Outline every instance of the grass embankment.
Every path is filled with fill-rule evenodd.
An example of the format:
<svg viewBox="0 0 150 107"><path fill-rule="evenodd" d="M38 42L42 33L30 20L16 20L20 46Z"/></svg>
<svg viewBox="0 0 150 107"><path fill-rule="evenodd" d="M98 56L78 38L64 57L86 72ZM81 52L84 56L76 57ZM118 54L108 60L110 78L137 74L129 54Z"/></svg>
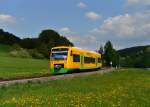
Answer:
<svg viewBox="0 0 150 107"><path fill-rule="evenodd" d="M67 79L51 81L43 83L38 82L34 83L30 82L26 84L16 84L8 87L4 86L0 88L0 102L1 106L8 106L6 107L18 106L18 107L22 106L26 107L27 106L35 106L35 107L39 106L44 107L42 106L53 107L107 107L119 107L117 106L124 107L149 107L150 105L150 71L142 70L123 70L119 72L113 72L102 75L98 74L91 75L87 76L83 76L75 77L71 79Z"/></svg>
<svg viewBox="0 0 150 107"><path fill-rule="evenodd" d="M11 47L9 46L4 45L0 45L0 80L5 79L9 79L25 77L41 76L44 75L49 74L48 67L48 60L44 60L43 58L43 60L28 58L20 58L10 57L9 55L9 51Z"/></svg>

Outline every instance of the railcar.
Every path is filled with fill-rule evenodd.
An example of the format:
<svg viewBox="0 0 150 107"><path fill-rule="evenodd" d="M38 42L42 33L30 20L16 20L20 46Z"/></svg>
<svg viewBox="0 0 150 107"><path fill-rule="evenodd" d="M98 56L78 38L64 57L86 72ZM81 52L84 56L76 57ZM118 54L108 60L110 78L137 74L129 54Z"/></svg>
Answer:
<svg viewBox="0 0 150 107"><path fill-rule="evenodd" d="M82 49L75 47L63 46L59 46L61 47L55 47L51 49L50 60L50 70L51 74L66 73L76 70L85 70L94 69L98 69L102 67L101 56L102 55L93 51L90 51Z"/></svg>

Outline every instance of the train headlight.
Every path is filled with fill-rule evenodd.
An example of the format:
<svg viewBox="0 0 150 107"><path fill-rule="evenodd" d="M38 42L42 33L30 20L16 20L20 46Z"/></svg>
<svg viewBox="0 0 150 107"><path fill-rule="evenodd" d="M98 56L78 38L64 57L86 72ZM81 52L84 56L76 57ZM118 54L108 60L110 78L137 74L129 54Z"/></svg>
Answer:
<svg viewBox="0 0 150 107"><path fill-rule="evenodd" d="M57 64L53 66L57 69L63 68L63 65L59 64Z"/></svg>
<svg viewBox="0 0 150 107"><path fill-rule="evenodd" d="M55 68L60 68L62 66L60 65L55 65Z"/></svg>

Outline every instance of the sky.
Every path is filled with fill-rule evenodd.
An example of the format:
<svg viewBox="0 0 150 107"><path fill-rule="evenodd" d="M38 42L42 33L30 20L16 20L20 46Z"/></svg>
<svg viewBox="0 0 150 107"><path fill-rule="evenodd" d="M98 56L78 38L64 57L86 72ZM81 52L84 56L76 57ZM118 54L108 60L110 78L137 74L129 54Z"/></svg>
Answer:
<svg viewBox="0 0 150 107"><path fill-rule="evenodd" d="M62 35L66 37L78 47L91 50L97 50L101 45L103 46L109 40L111 41L115 49L121 49L134 46L143 45L150 45L150 0L0 0L0 27L6 31L10 32L21 38L28 38L37 37L42 30L47 29L52 29L58 31Z"/></svg>

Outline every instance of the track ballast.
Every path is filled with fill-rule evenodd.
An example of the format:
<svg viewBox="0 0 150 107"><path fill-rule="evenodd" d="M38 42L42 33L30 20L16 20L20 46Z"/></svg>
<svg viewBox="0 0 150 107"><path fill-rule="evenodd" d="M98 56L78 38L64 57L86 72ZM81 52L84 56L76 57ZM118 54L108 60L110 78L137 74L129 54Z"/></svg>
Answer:
<svg viewBox="0 0 150 107"><path fill-rule="evenodd" d="M103 69L95 71L80 72L76 73L65 74L55 75L47 76L43 77L39 77L27 78L16 79L10 80L4 80L0 81L0 86L5 85L10 85L18 83L21 84L22 83L35 82L39 81L42 82L55 80L59 79L72 78L76 76L81 76L95 74L100 74L107 73L113 71L113 69L111 68L103 68Z"/></svg>

